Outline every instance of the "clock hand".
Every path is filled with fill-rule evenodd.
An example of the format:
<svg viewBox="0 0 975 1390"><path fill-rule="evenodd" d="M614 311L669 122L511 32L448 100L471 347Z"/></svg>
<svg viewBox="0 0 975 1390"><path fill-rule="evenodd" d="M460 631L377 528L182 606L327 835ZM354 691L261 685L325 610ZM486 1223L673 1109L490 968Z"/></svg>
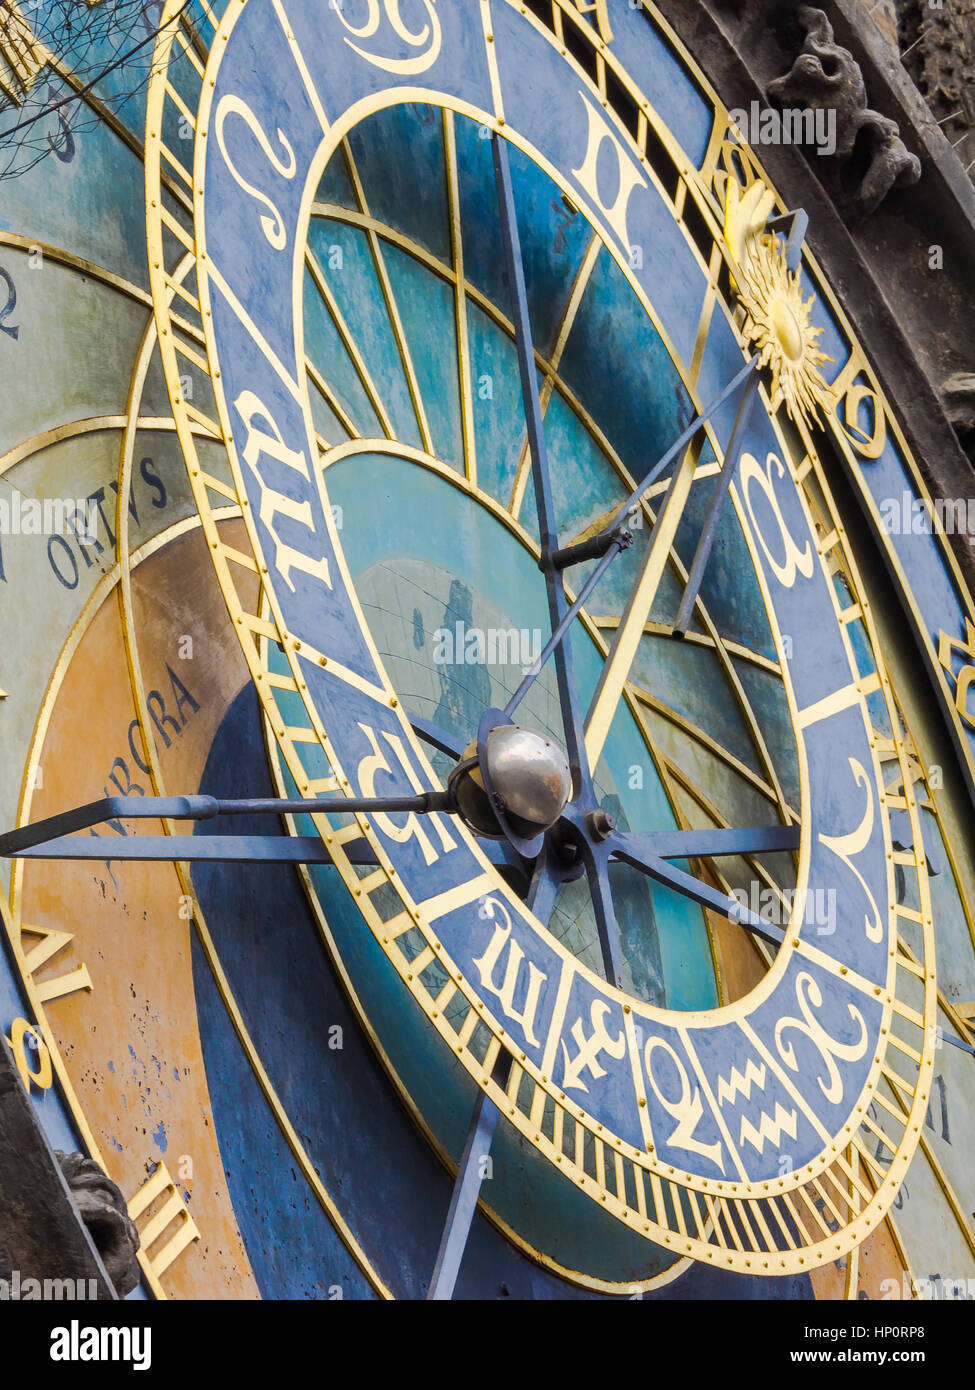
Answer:
<svg viewBox="0 0 975 1390"><path fill-rule="evenodd" d="M686 635L711 551L721 511L737 466L746 429L760 379L756 370L748 380L743 390L720 473L713 492L673 628L675 635L682 637Z"/></svg>
<svg viewBox="0 0 975 1390"><path fill-rule="evenodd" d="M621 518L628 515L684 445L688 443L698 430L748 378L748 390L758 379L754 371L758 359L754 357L709 406L685 430L617 510L608 524L598 535L588 541L553 551L548 562L553 570L563 570L577 563L601 556L601 563L588 579L579 595L558 626L529 673L506 706L504 712L509 717L521 702L602 577L615 555L632 544L632 534L622 524ZM693 580L689 578L685 602ZM727 468L729 482L734 468ZM726 461L733 455L730 445ZM707 555L700 567L702 573ZM712 504L715 516L718 509Z"/></svg>
<svg viewBox="0 0 975 1390"><path fill-rule="evenodd" d="M692 443L674 473L652 531L641 571L631 592L591 702L585 725L585 752L591 769L598 762L624 689L641 638L666 567L683 510L690 492L696 461ZM753 358L726 388L726 396L743 383L738 412L724 461L723 472L729 484L738 460L750 405L758 383L757 358ZM710 541L717 516L716 508L713 517L709 516L710 532L703 535L692 577L698 587L710 549ZM690 426L648 477L658 474L700 427L699 420ZM650 484L646 480L633 495L638 499ZM708 412L712 414L720 402L720 398Z"/></svg>
<svg viewBox="0 0 975 1390"><path fill-rule="evenodd" d="M800 844L800 828L796 825L770 825L746 828L697 829L643 833L637 832L619 832L617 838L626 840L627 844L634 852L651 854L663 859L741 855L798 849Z"/></svg>
<svg viewBox="0 0 975 1390"><path fill-rule="evenodd" d="M534 356L525 279L506 141L496 133L493 138L493 154L508 282L514 299L514 322L538 519L542 569L545 579L552 635L562 629L562 637L553 647L566 750L576 799L589 808L596 800L584 744L581 714L578 704L568 625L564 623L569 607L560 573L551 562L557 547L557 528ZM595 856L588 855L586 865L607 976L614 984L622 985L622 968L617 926L608 877Z"/></svg>
<svg viewBox="0 0 975 1390"><path fill-rule="evenodd" d="M557 529L531 333L525 278L506 141L496 133L492 141L501 226L508 280L514 302L514 323L539 528L542 567L545 579L551 629L554 634L561 627L568 609L562 581L549 562L557 546ZM591 780L584 756L581 714L578 706L569 638L566 631L554 649L559 697L564 728L566 751L576 793L588 788Z"/></svg>
<svg viewBox="0 0 975 1390"><path fill-rule="evenodd" d="M673 866L660 856L639 845L639 841L651 839L612 832L608 842L615 857L644 872L650 877L702 905L718 912L774 945L779 947L786 938L783 929L769 922L734 899Z"/></svg>

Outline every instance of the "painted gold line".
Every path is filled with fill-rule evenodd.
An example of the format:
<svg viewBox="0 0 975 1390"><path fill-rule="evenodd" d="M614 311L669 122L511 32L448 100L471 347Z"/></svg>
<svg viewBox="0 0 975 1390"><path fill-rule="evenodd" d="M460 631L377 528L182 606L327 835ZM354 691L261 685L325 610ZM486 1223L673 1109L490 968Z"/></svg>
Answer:
<svg viewBox="0 0 975 1390"><path fill-rule="evenodd" d="M652 532L641 572L631 591L624 614L597 684L586 721L585 750L590 769L595 769L607 737L634 659L639 641L662 579L690 488L700 442L692 442L674 472L669 489Z"/></svg>
<svg viewBox="0 0 975 1390"><path fill-rule="evenodd" d="M554 385L555 375L559 367L602 248L602 243L594 231L576 276L558 328L555 345L548 365L550 369L542 385L541 400L543 419L546 414ZM521 508L531 467L531 461L526 437L511 494L509 506L512 515L517 516Z"/></svg>
<svg viewBox="0 0 975 1390"><path fill-rule="evenodd" d="M712 253L709 268L709 278L695 339L695 343L688 370L688 377L692 383L697 384L705 347L709 335L710 327L717 301L717 279L723 260L719 246L715 245L712 249Z"/></svg>
<svg viewBox="0 0 975 1390"><path fill-rule="evenodd" d="M175 35L175 41L179 43L184 55L187 57L198 76L202 79L204 75L204 66L196 52L190 40L185 33L178 31Z"/></svg>
<svg viewBox="0 0 975 1390"><path fill-rule="evenodd" d="M341 424L352 439L360 439L361 435L348 413L333 392L324 378L310 358L306 356L305 363L306 371L315 387Z"/></svg>
<svg viewBox="0 0 975 1390"><path fill-rule="evenodd" d="M502 92L496 50L493 39L493 25L491 14L490 0L480 0L482 24L485 38L486 56L489 73L496 120L501 127L505 124Z"/></svg>
<svg viewBox="0 0 975 1390"><path fill-rule="evenodd" d="M717 643L709 633L697 633L690 630L680 639L675 638L672 625L649 621L644 626L644 635L682 642L683 646L698 645L717 650ZM782 679L782 669L778 662L768 658L740 643L724 639L724 648L729 653ZM620 620L616 615L593 615L591 619L600 630L617 628ZM574 537L573 544L584 537ZM697 477L702 473L699 468Z"/></svg>
<svg viewBox="0 0 975 1390"><path fill-rule="evenodd" d="M397 437L368 367L358 349L333 293L311 249L306 247L305 260L317 289L333 321L386 437L391 440Z"/></svg>
<svg viewBox="0 0 975 1390"><path fill-rule="evenodd" d="M227 283L213 262L209 260L207 264L207 275L216 285L267 360L299 404L302 402L302 392L299 384L280 360Z"/></svg>
<svg viewBox="0 0 975 1390"><path fill-rule="evenodd" d="M301 49L292 31L286 14L280 0L271 0L284 33L288 41L295 64L299 71L310 102L325 134L329 131L330 125Z"/></svg>
<svg viewBox="0 0 975 1390"><path fill-rule="evenodd" d="M44 258L66 266L119 290L127 296L147 307L152 307L151 296L140 287L111 271L62 248L46 243L42 240L0 229L0 245L6 245L27 251L35 247L40 248Z"/></svg>
<svg viewBox="0 0 975 1390"><path fill-rule="evenodd" d="M113 110L92 91L81 92L87 84L56 56L51 66L66 83L117 137L144 163L145 159L145 147L142 141L124 124ZM160 170L160 179L172 196L189 212L192 207L191 201L181 187L165 173Z"/></svg>
<svg viewBox="0 0 975 1390"><path fill-rule="evenodd" d="M473 365L471 361L467 309L467 297L460 204L458 163L455 125L453 112L445 108L443 112L443 131L454 279L454 297L465 470L468 481L475 487L477 480L476 439L473 394Z"/></svg>
<svg viewBox="0 0 975 1390"><path fill-rule="evenodd" d="M670 706L655 697L631 680L628 685L637 701L654 711L713 754L730 767L739 775L772 801L776 800L774 789L754 771L705 731ZM798 821L798 813L792 811L793 817Z"/></svg>
<svg viewBox="0 0 975 1390"><path fill-rule="evenodd" d="M818 1226L824 1237L828 1239L831 1233L828 1226L807 1194L804 1187L797 1187L794 1194L801 1200L814 1224Z"/></svg>
<svg viewBox="0 0 975 1390"><path fill-rule="evenodd" d="M373 261L408 387L424 449L431 454L436 453L412 357L383 253L380 239L375 231L370 230L367 235ZM369 217L369 209L360 176L347 138L341 145L350 179L362 213Z"/></svg>
<svg viewBox="0 0 975 1390"><path fill-rule="evenodd" d="M191 129L196 130L196 117L184 100L181 93L168 80L163 84L166 95L177 108Z"/></svg>
<svg viewBox="0 0 975 1390"><path fill-rule="evenodd" d="M168 274L164 274L163 278L167 289L171 289L183 299L199 316L202 312L201 306L198 298L190 293L183 284L177 284Z"/></svg>
<svg viewBox="0 0 975 1390"><path fill-rule="evenodd" d="M182 225L165 207L161 207L159 211L161 220L182 245L191 252L195 252L195 247L192 235Z"/></svg>
<svg viewBox="0 0 975 1390"><path fill-rule="evenodd" d="M160 152L188 188L192 191L192 175L170 149L166 146L164 142L160 141L159 146Z"/></svg>
<svg viewBox="0 0 975 1390"><path fill-rule="evenodd" d="M108 432L124 429L128 422L126 415L93 417L65 423L39 433L0 456L0 476L36 453L54 444L91 433ZM175 431L175 421L170 417L142 417L138 422L138 428L144 430Z"/></svg>

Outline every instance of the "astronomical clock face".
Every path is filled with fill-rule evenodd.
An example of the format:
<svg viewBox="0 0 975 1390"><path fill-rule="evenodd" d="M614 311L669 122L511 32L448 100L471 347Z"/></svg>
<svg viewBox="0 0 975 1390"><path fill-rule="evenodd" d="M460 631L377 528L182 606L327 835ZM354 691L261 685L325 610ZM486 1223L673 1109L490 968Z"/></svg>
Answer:
<svg viewBox="0 0 975 1390"><path fill-rule="evenodd" d="M67 147L3 183L0 240L2 396L2 823L13 829L107 796L291 797L329 807L197 822L198 855L182 861L165 842L195 833L179 802L156 821L114 817L7 860L0 1022L52 1142L91 1153L121 1187L142 1235L142 1294L151 1297L425 1297L473 1114L499 1116L478 1163L480 1203L460 1269L456 1296L902 1297L919 1277L975 1278L973 1116L975 641L973 606L923 489L892 404L801 232L713 91L651 5L561 0L234 0L225 7L171 2L132 29L133 43L162 23L147 93L101 112ZM514 795L502 795L493 839L446 810L344 811L344 801L438 792L512 723L569 768L572 794L543 836ZM45 82L69 90L71 57L29 42L30 11L3 0L8 127ZM234 862L226 835L266 836L263 851Z"/></svg>

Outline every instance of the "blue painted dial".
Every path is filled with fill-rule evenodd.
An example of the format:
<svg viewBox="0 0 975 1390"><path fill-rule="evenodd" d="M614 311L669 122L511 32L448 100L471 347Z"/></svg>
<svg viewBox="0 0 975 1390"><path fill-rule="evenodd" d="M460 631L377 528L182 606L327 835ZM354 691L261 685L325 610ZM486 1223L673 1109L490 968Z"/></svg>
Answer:
<svg viewBox="0 0 975 1390"><path fill-rule="evenodd" d="M589 25L556 6L585 49L569 58L547 25L512 4L417 4L407 25L395 3L326 12L299 0L251 1L224 16L196 117L195 271L215 400L197 423L223 433L262 591L259 613L242 608L231 572L245 561L212 539L213 556L274 736L280 777L306 794L397 795L434 787L489 709L509 698L589 570L545 582L536 560L598 534L669 445L738 378L754 342L775 366L738 431L727 508L707 524L741 398L730 393L627 517L637 541L608 570L524 705L525 722L567 743L574 763L576 832L587 877L504 860L449 816L316 819L363 920L451 1058L483 1086L508 1122L576 1186L637 1232L696 1258L769 1274L834 1259L837 1245L806 1209L834 1188L843 1241L858 1240L892 1200L931 1075L925 1030L933 996L925 871L915 852L924 944L913 960L898 954L894 846L879 739L897 721L866 609L844 601L837 560L849 565L809 436L809 408L829 408L815 328L794 296L778 237L734 222L744 198L727 172L722 227L689 160L670 135L649 141L647 103L601 100L611 59ZM722 992L715 932L762 924L745 887L756 877L786 909L769 937L780 947L752 989ZM753 827L724 879L671 839L703 816L715 828ZM863 1103L896 1087L903 1113L888 1101L890 1171L864 1159ZM703 535L714 541L686 638L673 625ZM193 464L191 418L177 391L173 400L205 528L215 481ZM761 828L799 826L798 858L763 844ZM342 849L364 835L378 867L358 873ZM585 830L596 811L614 815L613 839ZM184 347L174 330L169 373Z"/></svg>

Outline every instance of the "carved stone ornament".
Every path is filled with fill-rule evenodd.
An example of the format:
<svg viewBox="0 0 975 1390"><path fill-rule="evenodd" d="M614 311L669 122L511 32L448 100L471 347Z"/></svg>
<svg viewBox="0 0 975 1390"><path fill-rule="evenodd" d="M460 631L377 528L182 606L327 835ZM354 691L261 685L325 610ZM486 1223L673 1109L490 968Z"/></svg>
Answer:
<svg viewBox="0 0 975 1390"><path fill-rule="evenodd" d="M836 129L835 158L845 164L856 154L856 180L851 193L851 211L860 216L874 212L892 188L915 184L921 176L921 163L900 140L897 123L868 107L866 90L861 70L850 51L835 43L832 27L823 11L803 4L796 13L806 33L804 44L790 71L769 84L768 95L779 107L803 107L818 111L835 111ZM860 164L865 158L866 166L861 173Z"/></svg>
<svg viewBox="0 0 975 1390"><path fill-rule="evenodd" d="M55 1155L79 1212L100 1255L106 1271L121 1299L138 1284L140 1273L136 1255L140 1245L140 1237L134 1221L129 1217L122 1193L95 1161L79 1153L68 1154L55 1150Z"/></svg>

